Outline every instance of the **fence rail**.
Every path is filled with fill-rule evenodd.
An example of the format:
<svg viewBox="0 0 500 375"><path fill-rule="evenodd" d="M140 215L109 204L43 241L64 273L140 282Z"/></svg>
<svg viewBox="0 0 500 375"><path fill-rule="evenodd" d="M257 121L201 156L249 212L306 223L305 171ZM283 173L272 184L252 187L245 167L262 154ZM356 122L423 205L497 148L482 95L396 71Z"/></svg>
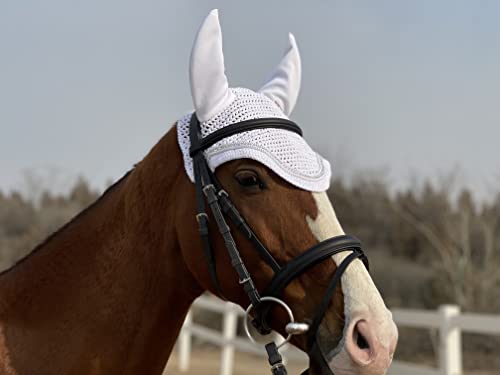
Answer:
<svg viewBox="0 0 500 375"><path fill-rule="evenodd" d="M453 305L443 305L436 311L412 310L396 309L392 310L394 319L397 325L401 327L426 328L438 330L439 334L438 368L432 368L404 362L394 361L389 371L389 375L463 375L461 333L465 332L489 335L500 335L500 316L462 313L458 307ZM189 312L178 340L179 370L185 373L189 368L192 342L192 338L196 337L221 347L220 375L229 375L233 373L234 358L235 350L262 356L266 355L263 347L255 344L244 338L237 336L238 319L244 317L244 311L238 306L228 302L224 302L214 297L202 296L194 302L193 307L199 309L220 313L223 318L222 332L194 323L192 319L192 311ZM283 355L285 359L306 360L305 354L290 346L286 346Z"/></svg>

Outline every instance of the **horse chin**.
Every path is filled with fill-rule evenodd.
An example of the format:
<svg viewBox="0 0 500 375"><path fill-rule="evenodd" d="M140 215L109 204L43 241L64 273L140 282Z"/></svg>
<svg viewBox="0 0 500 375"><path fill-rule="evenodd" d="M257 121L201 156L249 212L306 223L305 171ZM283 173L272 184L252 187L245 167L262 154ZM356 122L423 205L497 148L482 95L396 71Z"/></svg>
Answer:
<svg viewBox="0 0 500 375"><path fill-rule="evenodd" d="M314 361L310 361L309 365L309 369L301 375L332 375L332 373L336 375L338 374L332 372L334 371L328 367L325 366L320 363Z"/></svg>
<svg viewBox="0 0 500 375"><path fill-rule="evenodd" d="M339 371L338 367L334 369L336 362L337 364L336 358L344 352L344 337L335 339L331 337L323 337L319 339L318 346L323 348L315 352L315 355L310 356L309 361L309 370L301 375L341 375L347 372ZM333 348L328 350L327 348Z"/></svg>
<svg viewBox="0 0 500 375"><path fill-rule="evenodd" d="M333 375L386 375L391 362L392 358L387 363L383 361L378 361L369 365L363 366L354 364L346 350L342 349L338 354L329 361L328 366L330 372L326 371L329 375L335 374ZM319 372L316 374L326 374Z"/></svg>
<svg viewBox="0 0 500 375"><path fill-rule="evenodd" d="M323 361L316 361L312 359L311 359L309 363L309 369L301 375L342 375L347 373L339 370L338 368L332 367L331 363L330 362L327 366Z"/></svg>

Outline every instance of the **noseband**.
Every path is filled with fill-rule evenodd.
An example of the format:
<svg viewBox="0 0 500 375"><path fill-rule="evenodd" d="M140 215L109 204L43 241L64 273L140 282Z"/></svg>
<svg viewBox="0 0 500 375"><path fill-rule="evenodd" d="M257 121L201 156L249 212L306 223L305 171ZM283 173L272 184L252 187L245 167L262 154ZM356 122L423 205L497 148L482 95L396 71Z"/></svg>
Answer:
<svg viewBox="0 0 500 375"><path fill-rule="evenodd" d="M302 135L300 127L293 122L285 119L275 118L256 119L240 122L218 130L203 138L201 135L199 122L194 112L190 121L190 154L193 159L193 167L195 180L197 207L196 219L198 223L200 236L208 265L211 280L218 295L223 297L217 275L216 265L210 240L208 223L209 219L205 209L205 199L216 222L220 234L223 238L231 263L239 278L239 282L248 296L250 304L247 310L247 316L251 313L253 317L252 324L262 334L268 334L272 331L267 321L272 302L280 305L288 312L291 322L285 327L288 334L285 343L295 334L307 334L307 353L310 359L320 366L323 373L333 375L329 367L328 362L317 341L317 333L342 275L353 260L360 258L368 269L368 261L362 250L360 242L354 236L342 235L328 239L317 244L284 265L280 265L257 237L236 208L214 174L210 169L203 152L218 141L235 134L255 129L274 128L287 130ZM309 269L334 255L346 251L352 252L337 267L332 279L312 319L307 323L298 323L294 321L292 310L288 306L281 298L284 289L294 279L301 275ZM227 222L227 217L253 244L259 254L275 273L273 279L260 295L241 257ZM283 375L287 374L278 350L280 346L271 341L266 347L273 375ZM245 320L246 333L251 337Z"/></svg>

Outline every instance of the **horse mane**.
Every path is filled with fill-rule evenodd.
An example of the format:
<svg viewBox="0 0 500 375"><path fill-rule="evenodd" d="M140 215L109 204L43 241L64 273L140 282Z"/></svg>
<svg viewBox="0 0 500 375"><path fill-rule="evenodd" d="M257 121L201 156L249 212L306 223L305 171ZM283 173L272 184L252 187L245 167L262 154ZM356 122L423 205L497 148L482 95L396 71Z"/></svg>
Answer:
<svg viewBox="0 0 500 375"><path fill-rule="evenodd" d="M82 217L88 212L95 207L105 198L111 193L127 179L134 170L135 166L127 172L119 179L110 186L92 203L85 208L64 224L58 229L50 234L47 238L37 245L34 249L24 256L16 261L13 265L0 272L0 277L8 273L19 266L47 244L61 232L68 228Z"/></svg>

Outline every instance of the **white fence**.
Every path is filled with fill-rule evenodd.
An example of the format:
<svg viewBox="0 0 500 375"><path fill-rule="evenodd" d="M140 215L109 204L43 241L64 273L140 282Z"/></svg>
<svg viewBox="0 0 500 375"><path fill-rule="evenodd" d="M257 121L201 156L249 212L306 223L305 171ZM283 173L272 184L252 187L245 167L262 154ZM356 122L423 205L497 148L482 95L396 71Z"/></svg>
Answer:
<svg viewBox="0 0 500 375"><path fill-rule="evenodd" d="M410 310L396 309L392 310L395 322L401 327L427 328L436 330L439 334L438 368L433 368L395 361L388 374L395 375L463 375L461 333L465 332L489 335L500 335L500 316L473 314L461 314L458 306L448 305L443 305L436 311ZM190 361L192 338L194 336L221 347L220 375L229 375L233 374L234 356L235 350L265 356L264 347L251 343L248 339L236 336L238 318L244 316L243 310L238 306L212 297L202 296L196 300L193 305L197 308L221 313L223 317L223 326L221 332L193 323L191 311L189 312L178 340L178 355L179 371L184 372L188 370ZM291 346L287 346L282 352L285 359L298 359L305 360L305 355Z"/></svg>

